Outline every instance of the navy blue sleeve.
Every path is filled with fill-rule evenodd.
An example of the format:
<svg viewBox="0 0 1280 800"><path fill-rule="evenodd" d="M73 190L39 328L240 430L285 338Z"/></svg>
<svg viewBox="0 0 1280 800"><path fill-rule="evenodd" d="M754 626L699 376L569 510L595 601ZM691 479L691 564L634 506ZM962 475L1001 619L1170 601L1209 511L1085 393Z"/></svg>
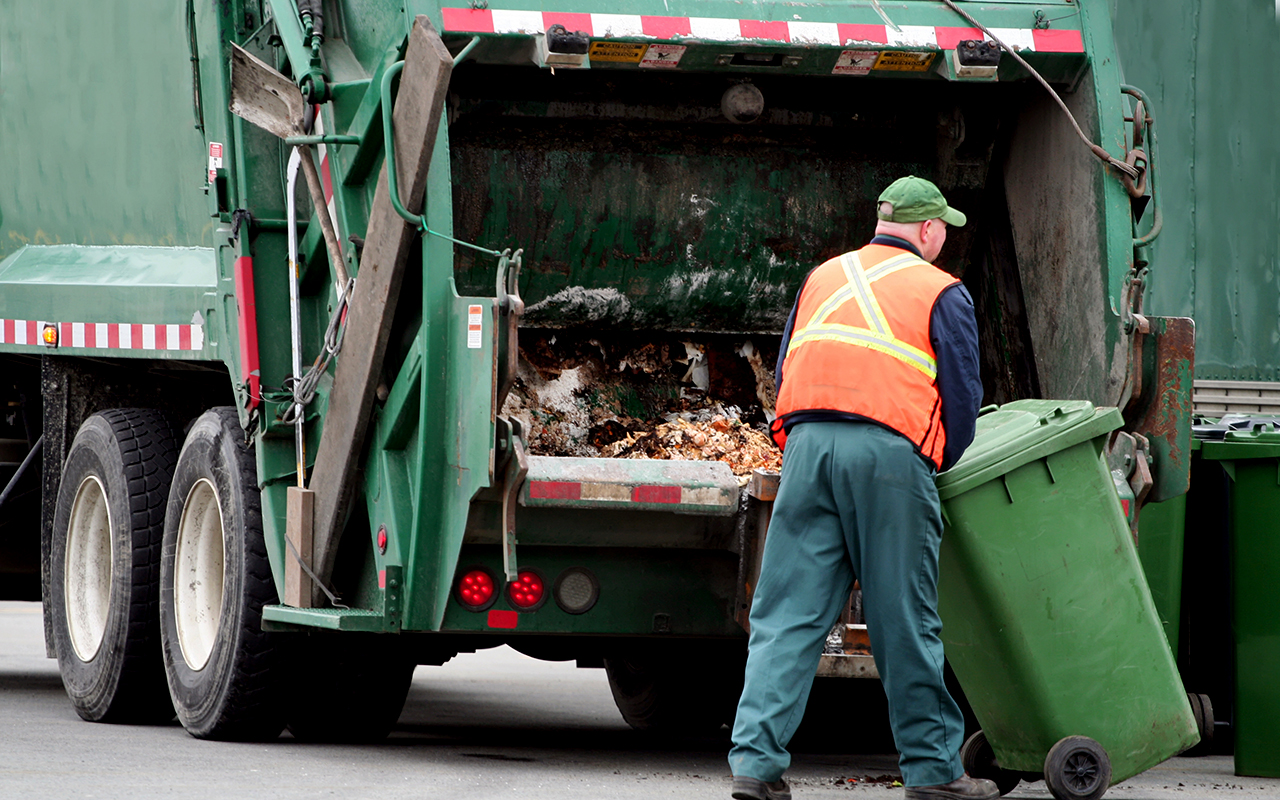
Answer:
<svg viewBox="0 0 1280 800"><path fill-rule="evenodd" d="M937 360L937 385L941 401L941 417L946 437L942 467L943 471L956 463L974 438L975 425L983 394L979 370L978 336L973 301L966 288L960 283L943 291L935 303L930 320L930 336Z"/></svg>
<svg viewBox="0 0 1280 800"><path fill-rule="evenodd" d="M806 276L799 289L783 333L780 345L779 353L775 369L775 389L777 394L781 393L783 370L783 364L794 329L800 298L807 281L813 270L811 270Z"/></svg>

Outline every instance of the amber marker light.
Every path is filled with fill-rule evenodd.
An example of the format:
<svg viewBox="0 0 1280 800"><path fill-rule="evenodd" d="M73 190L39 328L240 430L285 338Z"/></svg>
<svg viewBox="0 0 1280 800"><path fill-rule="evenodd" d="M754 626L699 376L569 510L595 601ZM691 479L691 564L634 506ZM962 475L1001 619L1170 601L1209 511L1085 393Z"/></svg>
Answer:
<svg viewBox="0 0 1280 800"><path fill-rule="evenodd" d="M44 343L49 346L54 347L58 346L58 333L57 326L53 324L45 324L42 331L42 338Z"/></svg>

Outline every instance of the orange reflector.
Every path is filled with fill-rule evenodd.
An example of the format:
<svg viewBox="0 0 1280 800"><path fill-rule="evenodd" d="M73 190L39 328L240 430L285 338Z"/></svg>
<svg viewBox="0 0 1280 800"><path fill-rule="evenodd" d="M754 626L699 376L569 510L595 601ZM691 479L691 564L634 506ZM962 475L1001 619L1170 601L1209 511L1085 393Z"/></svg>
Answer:
<svg viewBox="0 0 1280 800"><path fill-rule="evenodd" d="M43 341L46 345L53 346L57 346L58 342L58 331L56 325L47 324L43 327L42 336Z"/></svg>

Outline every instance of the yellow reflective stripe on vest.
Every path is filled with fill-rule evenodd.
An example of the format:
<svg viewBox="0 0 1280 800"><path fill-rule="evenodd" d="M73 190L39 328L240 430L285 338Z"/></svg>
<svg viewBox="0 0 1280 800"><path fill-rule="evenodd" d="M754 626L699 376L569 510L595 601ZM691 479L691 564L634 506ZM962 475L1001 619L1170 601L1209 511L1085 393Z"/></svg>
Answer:
<svg viewBox="0 0 1280 800"><path fill-rule="evenodd" d="M866 272L867 280L873 283L878 280L908 267L928 264L910 253L895 257L882 262L872 269Z"/></svg>
<svg viewBox="0 0 1280 800"><path fill-rule="evenodd" d="M841 264L853 294L853 298L857 303L864 319L872 327L880 334L891 335L891 330L887 319L881 309L860 262L856 254L846 253L841 258Z"/></svg>
<svg viewBox="0 0 1280 800"><path fill-rule="evenodd" d="M846 253L840 259L848 282L823 303L804 327L794 333L788 347L787 355L806 343L814 341L835 341L867 348L895 358L920 371L931 379L935 379L937 372L936 360L926 352L894 337L888 321L879 304L871 283L906 268L928 264L912 254L906 254L886 260L868 272L864 270L856 253ZM826 322L830 316L851 299L857 303L864 319L875 329Z"/></svg>
<svg viewBox="0 0 1280 800"><path fill-rule="evenodd" d="M887 335L883 335L868 329L844 325L829 324L807 327L790 341L787 353L788 357L799 347L809 342L822 340L839 342L867 348L890 356L907 364L923 373L931 379L936 378L937 371L936 360L927 353L913 346Z"/></svg>
<svg viewBox="0 0 1280 800"><path fill-rule="evenodd" d="M908 253L903 255L889 259L879 264L869 272L865 272L867 283L872 283L905 268L927 263L922 261L912 254ZM823 323L846 302L854 297L854 290L851 282L835 293L819 308L808 322L805 327ZM864 318L868 317L864 312Z"/></svg>
<svg viewBox="0 0 1280 800"><path fill-rule="evenodd" d="M820 307L807 324L806 327L823 323L846 302L853 297L853 290L847 285L836 292Z"/></svg>

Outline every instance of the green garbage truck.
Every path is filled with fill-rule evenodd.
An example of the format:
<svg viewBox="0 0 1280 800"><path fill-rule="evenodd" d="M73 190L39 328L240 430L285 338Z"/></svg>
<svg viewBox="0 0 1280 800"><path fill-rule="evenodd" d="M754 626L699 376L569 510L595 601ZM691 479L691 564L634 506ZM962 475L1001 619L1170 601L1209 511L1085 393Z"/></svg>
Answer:
<svg viewBox="0 0 1280 800"><path fill-rule="evenodd" d="M750 598L776 476L733 466L715 436L757 436L771 410L769 372L794 294L811 267L870 238L879 188L904 173L932 178L971 222L951 233L939 263L966 282L977 304L987 402L1068 397L1122 409L1125 425L1107 444L1127 510L1186 491L1193 336L1189 320L1143 315L1152 241L1161 228L1152 103L1119 77L1108 6L1089 0L845 3L454 0L133 0L122 8L60 1L0 8L0 572L4 596L44 600L46 641L78 714L93 721L178 719L195 737L344 739L380 737L397 718L414 666L505 643L531 656L606 668L621 712L637 728L719 723L730 717ZM856 607L824 666L830 675L875 675L856 645ZM636 421L655 420L686 432L639 431ZM666 458L645 444L696 445Z"/></svg>

